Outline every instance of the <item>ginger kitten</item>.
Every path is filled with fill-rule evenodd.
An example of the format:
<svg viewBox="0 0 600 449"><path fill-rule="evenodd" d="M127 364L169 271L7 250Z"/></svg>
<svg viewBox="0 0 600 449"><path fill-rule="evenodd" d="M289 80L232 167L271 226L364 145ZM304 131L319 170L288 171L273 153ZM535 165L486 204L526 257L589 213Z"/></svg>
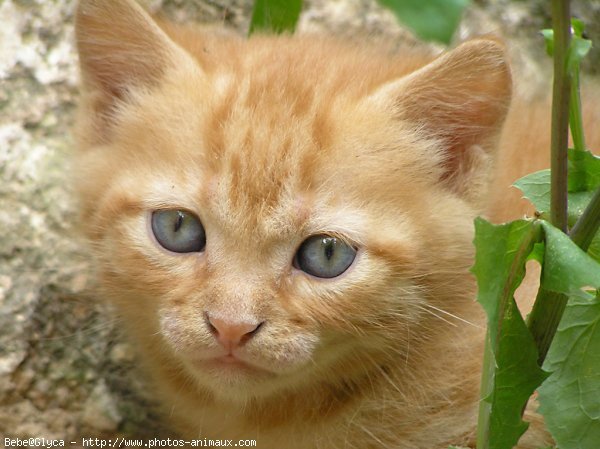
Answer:
<svg viewBox="0 0 600 449"><path fill-rule="evenodd" d="M472 40L437 58L409 49L394 55L382 48L348 46L331 38L299 36L241 38L158 24L132 0L81 0L75 17L83 83L76 164L82 221L97 262L102 292L116 307L144 359L175 428L188 438L257 439L259 449L353 448L444 449L450 444L474 447L484 320L475 300L475 281L468 272L473 260L473 218L482 212L487 199L487 183L511 96L511 78L503 46L492 40ZM530 415L533 424L519 447L538 448L550 443L538 417Z"/></svg>

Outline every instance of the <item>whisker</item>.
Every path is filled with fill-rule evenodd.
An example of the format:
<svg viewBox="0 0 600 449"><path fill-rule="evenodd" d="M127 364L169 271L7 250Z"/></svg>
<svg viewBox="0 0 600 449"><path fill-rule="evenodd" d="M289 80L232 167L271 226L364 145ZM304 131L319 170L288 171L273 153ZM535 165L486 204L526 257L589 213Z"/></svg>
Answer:
<svg viewBox="0 0 600 449"><path fill-rule="evenodd" d="M476 328L483 329L483 327L467 320L457 315L451 313L440 308L434 306L430 304L425 304L425 306L435 310L441 313L456 319L467 324Z"/></svg>
<svg viewBox="0 0 600 449"><path fill-rule="evenodd" d="M455 323L448 320L437 314L431 310L423 306L422 306L418 308L424 312L429 313L429 314L454 327L458 327L459 326Z"/></svg>

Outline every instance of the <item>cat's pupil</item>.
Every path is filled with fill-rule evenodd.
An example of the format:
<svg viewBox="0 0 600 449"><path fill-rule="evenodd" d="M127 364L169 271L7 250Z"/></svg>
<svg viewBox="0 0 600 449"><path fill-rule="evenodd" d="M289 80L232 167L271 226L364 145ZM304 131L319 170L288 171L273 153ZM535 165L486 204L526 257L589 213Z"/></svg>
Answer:
<svg viewBox="0 0 600 449"><path fill-rule="evenodd" d="M174 226L173 231L176 232L180 229L184 220L184 215L181 211L177 211L177 217L174 223Z"/></svg>
<svg viewBox="0 0 600 449"><path fill-rule="evenodd" d="M334 238L325 238L324 240L323 238L324 249L325 255L328 261L332 258L334 252L334 248L336 243L336 239Z"/></svg>

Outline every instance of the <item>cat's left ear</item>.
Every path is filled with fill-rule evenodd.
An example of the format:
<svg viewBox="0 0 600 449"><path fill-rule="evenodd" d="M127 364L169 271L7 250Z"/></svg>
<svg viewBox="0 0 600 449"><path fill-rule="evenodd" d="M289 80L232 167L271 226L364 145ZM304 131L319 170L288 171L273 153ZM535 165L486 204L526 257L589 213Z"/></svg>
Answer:
<svg viewBox="0 0 600 449"><path fill-rule="evenodd" d="M201 73L200 67L186 51L174 42L142 7L134 0L79 0L75 15L76 42L79 56L84 93L94 97L93 114L101 133L108 128L115 109L122 102L127 101L127 94L138 87L150 89L157 86L172 73Z"/></svg>
<svg viewBox="0 0 600 449"><path fill-rule="evenodd" d="M467 42L407 76L387 83L371 95L370 99L392 110L395 116L404 121L414 124L414 128L422 130L423 136L438 138L445 154L443 181L453 189L466 196L476 195L475 191L484 184L496 150L499 134L510 104L512 84L509 67L503 45L496 41L481 39Z"/></svg>

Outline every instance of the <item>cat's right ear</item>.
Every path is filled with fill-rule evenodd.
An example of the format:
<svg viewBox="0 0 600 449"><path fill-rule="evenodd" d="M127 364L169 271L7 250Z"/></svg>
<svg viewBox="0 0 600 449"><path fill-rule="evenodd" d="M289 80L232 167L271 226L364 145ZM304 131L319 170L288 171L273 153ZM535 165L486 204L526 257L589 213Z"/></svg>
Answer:
<svg viewBox="0 0 600 449"><path fill-rule="evenodd" d="M438 141L437 149L442 151L443 157L441 182L473 202L480 200L488 182L489 171L497 148L498 137L510 104L512 86L510 70L505 49L501 43L492 39L476 39L464 43L407 76L389 82L380 87L370 96L368 100L393 113L394 117L410 123L425 137L434 138Z"/></svg>
<svg viewBox="0 0 600 449"><path fill-rule="evenodd" d="M76 40L80 63L81 75L84 92L95 97L94 113L105 120L109 120L115 107L122 101L126 101L127 93L136 87L151 88L159 84L170 70L189 70L201 72L197 63L162 30L147 12L133 0L80 0L77 7L75 21Z"/></svg>

